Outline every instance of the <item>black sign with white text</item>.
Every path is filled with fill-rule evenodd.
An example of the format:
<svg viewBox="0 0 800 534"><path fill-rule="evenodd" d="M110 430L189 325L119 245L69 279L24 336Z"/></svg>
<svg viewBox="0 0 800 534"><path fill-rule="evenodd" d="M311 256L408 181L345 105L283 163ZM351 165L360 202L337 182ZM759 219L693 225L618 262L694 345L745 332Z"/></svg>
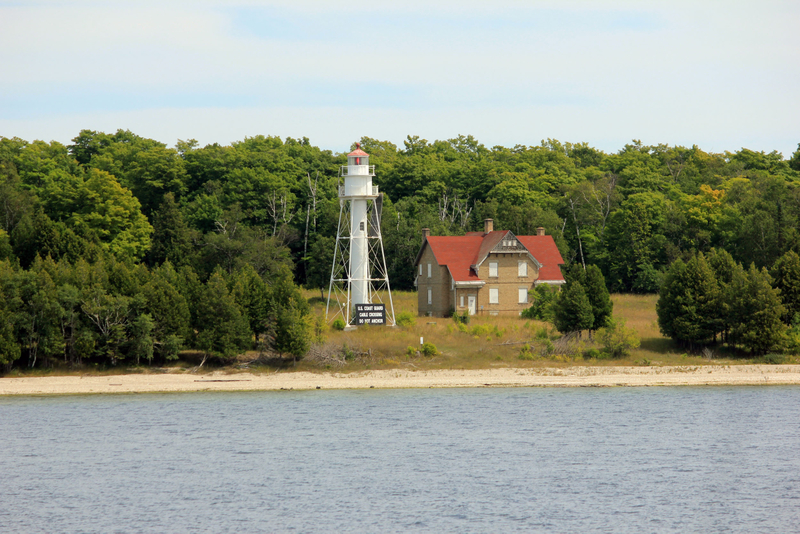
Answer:
<svg viewBox="0 0 800 534"><path fill-rule="evenodd" d="M376 325L384 325L386 321L385 306L384 304L354 304L355 312L353 325L360 325L367 324Z"/></svg>

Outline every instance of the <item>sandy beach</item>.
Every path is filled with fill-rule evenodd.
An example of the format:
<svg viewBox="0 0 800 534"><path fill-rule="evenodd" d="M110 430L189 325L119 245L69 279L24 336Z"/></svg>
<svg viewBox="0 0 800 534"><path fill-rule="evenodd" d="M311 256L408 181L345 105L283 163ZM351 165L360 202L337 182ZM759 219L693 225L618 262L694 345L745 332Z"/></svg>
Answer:
<svg viewBox="0 0 800 534"><path fill-rule="evenodd" d="M323 389L414 388L503 387L607 387L705 385L800 385L800 365L750 365L710 366L643 367L585 367L521 369L505 368L474 370L431 370L427 371L387 370L366 371L346 374L342 373L279 372L263 374L214 372L114 375L96 376L6 377L0 379L0 395L44 395L219 391L308 390Z"/></svg>

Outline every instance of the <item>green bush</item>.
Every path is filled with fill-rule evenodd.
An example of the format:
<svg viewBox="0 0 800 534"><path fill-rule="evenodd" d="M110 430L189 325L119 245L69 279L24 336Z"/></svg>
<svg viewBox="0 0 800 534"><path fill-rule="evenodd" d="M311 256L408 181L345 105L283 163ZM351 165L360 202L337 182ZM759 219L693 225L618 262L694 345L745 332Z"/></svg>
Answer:
<svg viewBox="0 0 800 534"><path fill-rule="evenodd" d="M346 361L347 360L353 360L355 357L355 352L345 343L342 347L342 353Z"/></svg>
<svg viewBox="0 0 800 534"><path fill-rule="evenodd" d="M597 340L603 345L604 352L608 353L612 358L619 358L629 355L631 349L640 346L640 340L634 329L625 327L625 320L621 318L613 318L609 320L609 326L599 329L596 336Z"/></svg>
<svg viewBox="0 0 800 534"><path fill-rule="evenodd" d="M533 360L536 358L532 351L530 345L526 343L521 347L520 352L517 359L524 360Z"/></svg>
<svg viewBox="0 0 800 534"><path fill-rule="evenodd" d="M416 317L410 312L405 311L397 314L396 321L397 326L407 327L414 326L416 323Z"/></svg>
<svg viewBox="0 0 800 534"><path fill-rule="evenodd" d="M425 356L431 357L436 355L439 353L435 345L429 342L425 342L422 346L420 352Z"/></svg>
<svg viewBox="0 0 800 534"><path fill-rule="evenodd" d="M552 321L554 316L553 307L558 296L559 292L559 288L546 284L539 284L533 290L529 291L529 297L531 300L531 306L521 312L521 316L524 318L546 321Z"/></svg>
<svg viewBox="0 0 800 534"><path fill-rule="evenodd" d="M474 326L469 329L470 334L474 336L480 336L482 337L491 333L492 331L492 326L488 324L479 324Z"/></svg>
<svg viewBox="0 0 800 534"><path fill-rule="evenodd" d="M344 320L341 318L336 318L331 325L331 327L335 330L341 331L344 330L345 326L346 326Z"/></svg>
<svg viewBox="0 0 800 534"><path fill-rule="evenodd" d="M779 365L785 363L786 359L784 355L772 353L771 354L767 354L758 360L761 363L773 365Z"/></svg>
<svg viewBox="0 0 800 534"><path fill-rule="evenodd" d="M470 316L468 311L461 312L463 313L453 315L453 318L455 322L461 324L465 324L463 325L469 324L470 320Z"/></svg>
<svg viewBox="0 0 800 534"><path fill-rule="evenodd" d="M540 328L542 329L538 329L535 335L536 339L542 340L546 340L549 339L549 333L547 329L548 328Z"/></svg>
<svg viewBox="0 0 800 534"><path fill-rule="evenodd" d="M416 348L412 346L407 346L405 353L406 356L411 357L415 356L417 352Z"/></svg>
<svg viewBox="0 0 800 534"><path fill-rule="evenodd" d="M603 355L599 350L593 348L586 351L583 356L585 360L596 359L602 359Z"/></svg>

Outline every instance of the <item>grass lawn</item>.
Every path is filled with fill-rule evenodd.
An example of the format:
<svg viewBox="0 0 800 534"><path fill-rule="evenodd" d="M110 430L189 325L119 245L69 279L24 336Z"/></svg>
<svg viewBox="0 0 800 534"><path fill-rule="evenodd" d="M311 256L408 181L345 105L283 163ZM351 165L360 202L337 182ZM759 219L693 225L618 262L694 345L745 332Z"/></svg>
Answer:
<svg viewBox="0 0 800 534"><path fill-rule="evenodd" d="M417 296L415 292L394 292L395 313L410 312L416 318L416 325L403 327L362 327L350 332L327 329L323 336L328 352L346 347L346 359L340 349L339 362L310 357L298 364L298 368L307 370L334 369L345 371L394 368L419 369L459 368L467 369L501 367L546 367L576 365L688 365L746 363L746 360L728 358L723 352L709 356L689 354L659 332L655 307L657 295L613 294L614 316L625 319L628 327L636 331L642 344L627 357L619 359L584 359L583 354L586 350L599 347L585 331L569 355L559 350L558 333L551 324L509 316L473 316L469 324L459 327L453 319L417 317ZM440 354L427 358L417 353L421 339L434 344ZM318 293L307 292L316 313L324 317L325 307ZM548 343L556 343L556 350L546 351ZM527 344L531 351L523 353Z"/></svg>

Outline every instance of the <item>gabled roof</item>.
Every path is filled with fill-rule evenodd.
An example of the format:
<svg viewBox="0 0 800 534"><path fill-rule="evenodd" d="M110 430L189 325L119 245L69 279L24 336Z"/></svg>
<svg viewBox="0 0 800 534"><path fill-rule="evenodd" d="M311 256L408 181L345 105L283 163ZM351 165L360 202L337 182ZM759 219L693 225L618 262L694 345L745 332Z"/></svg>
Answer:
<svg viewBox="0 0 800 534"><path fill-rule="evenodd" d="M562 283L565 281L559 266L565 263L556 245L552 236L548 235L543 236L517 236L518 240L531 252L542 265L539 271L539 275L538 282L558 282Z"/></svg>
<svg viewBox="0 0 800 534"><path fill-rule="evenodd" d="M499 242L505 238L505 237L510 231L505 230L501 231L493 231L485 234L482 241L475 260L472 265L479 266Z"/></svg>
<svg viewBox="0 0 800 534"><path fill-rule="evenodd" d="M470 232L463 236L428 236L424 241L415 261L415 265L419 263L426 246L430 247L438 264L446 266L455 282L477 282L481 281L473 267L477 268L489 254L510 232L505 230L486 233L480 232ZM563 283L564 279L559 267L564 262L551 236L514 236L527 250L533 259L539 264L539 282Z"/></svg>

